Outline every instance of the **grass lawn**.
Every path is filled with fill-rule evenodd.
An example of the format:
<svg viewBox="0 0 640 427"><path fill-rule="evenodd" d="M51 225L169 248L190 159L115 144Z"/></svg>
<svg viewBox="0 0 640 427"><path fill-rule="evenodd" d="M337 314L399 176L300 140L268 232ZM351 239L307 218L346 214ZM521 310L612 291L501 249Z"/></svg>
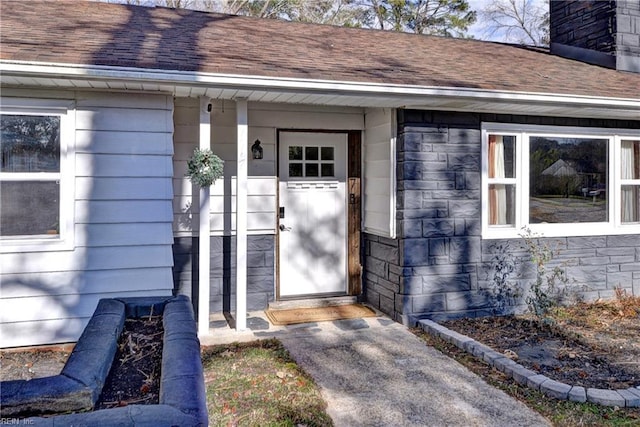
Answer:
<svg viewBox="0 0 640 427"><path fill-rule="evenodd" d="M333 426L331 419L326 412L326 404L313 380L296 365L279 341L273 339L249 343L203 347L202 354L210 426L291 426L304 425L309 427L318 426Z"/></svg>

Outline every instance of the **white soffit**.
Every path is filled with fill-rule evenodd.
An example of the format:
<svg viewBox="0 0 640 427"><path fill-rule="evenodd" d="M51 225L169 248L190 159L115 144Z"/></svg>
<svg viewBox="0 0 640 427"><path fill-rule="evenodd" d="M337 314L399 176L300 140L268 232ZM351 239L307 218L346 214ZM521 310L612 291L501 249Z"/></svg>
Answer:
<svg viewBox="0 0 640 427"><path fill-rule="evenodd" d="M169 93L177 97L194 97L205 96L214 99L229 99L244 98L251 102L265 102L383 108L407 108L455 111L533 115L602 118L640 120L640 99L605 98L541 93L510 92L461 88L410 86L368 83L246 76L115 67L33 63L10 61L0 61L0 84L4 87L45 87L57 89L85 89Z"/></svg>

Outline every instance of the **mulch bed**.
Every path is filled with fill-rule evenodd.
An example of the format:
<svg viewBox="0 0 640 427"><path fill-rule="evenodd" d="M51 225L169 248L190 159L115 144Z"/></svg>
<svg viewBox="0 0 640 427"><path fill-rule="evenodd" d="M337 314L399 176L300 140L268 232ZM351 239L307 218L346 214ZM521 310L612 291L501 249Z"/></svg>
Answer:
<svg viewBox="0 0 640 427"><path fill-rule="evenodd" d="M132 404L158 404L159 400L163 339L163 325L161 315L134 319L126 319L112 367L107 378L100 397L95 407L96 410L125 406Z"/></svg>
<svg viewBox="0 0 640 427"><path fill-rule="evenodd" d="M624 343L617 342L613 347L601 334L598 341L591 340L566 325L550 325L535 320L510 316L474 319L461 319L445 322L444 326L468 336L505 354L527 368L537 371L552 379L571 385L607 389L621 389L640 385L640 364L636 354L637 337L625 347Z"/></svg>

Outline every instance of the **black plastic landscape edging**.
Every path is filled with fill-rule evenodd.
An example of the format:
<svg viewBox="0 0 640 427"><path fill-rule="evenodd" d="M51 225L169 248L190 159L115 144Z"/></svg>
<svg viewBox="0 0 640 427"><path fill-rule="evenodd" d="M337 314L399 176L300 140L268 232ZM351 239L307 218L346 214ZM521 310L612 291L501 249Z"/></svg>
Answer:
<svg viewBox="0 0 640 427"><path fill-rule="evenodd" d="M125 318L162 314L164 330L159 405L130 405L125 407L44 417L34 417L23 420L25 424L39 426L83 426L106 425L129 426L206 426L208 422L203 370L200 355L200 345L191 304L186 296L175 297L110 299L101 299L87 326L83 332L60 375L27 381L5 381L0 385L2 389L0 404L3 419L14 419L25 413L50 412L52 407L59 413L92 409L99 397L115 355L118 339L122 331Z"/></svg>
<svg viewBox="0 0 640 427"><path fill-rule="evenodd" d="M630 407L640 407L640 386L617 390L590 388L569 385L549 378L534 371L528 369L489 347L471 338L447 328L433 321L426 319L416 321L421 329L433 336L438 337L481 359L513 379L520 384L535 389L550 397L577 402L589 402L605 406Z"/></svg>

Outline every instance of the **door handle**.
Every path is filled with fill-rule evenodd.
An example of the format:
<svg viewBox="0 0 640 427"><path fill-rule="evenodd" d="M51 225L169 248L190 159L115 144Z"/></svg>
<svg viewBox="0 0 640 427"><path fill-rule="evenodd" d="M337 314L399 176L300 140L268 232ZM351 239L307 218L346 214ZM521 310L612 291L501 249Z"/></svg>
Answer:
<svg viewBox="0 0 640 427"><path fill-rule="evenodd" d="M279 227L280 231L290 231L291 229L291 227L287 227L283 224L280 224Z"/></svg>

